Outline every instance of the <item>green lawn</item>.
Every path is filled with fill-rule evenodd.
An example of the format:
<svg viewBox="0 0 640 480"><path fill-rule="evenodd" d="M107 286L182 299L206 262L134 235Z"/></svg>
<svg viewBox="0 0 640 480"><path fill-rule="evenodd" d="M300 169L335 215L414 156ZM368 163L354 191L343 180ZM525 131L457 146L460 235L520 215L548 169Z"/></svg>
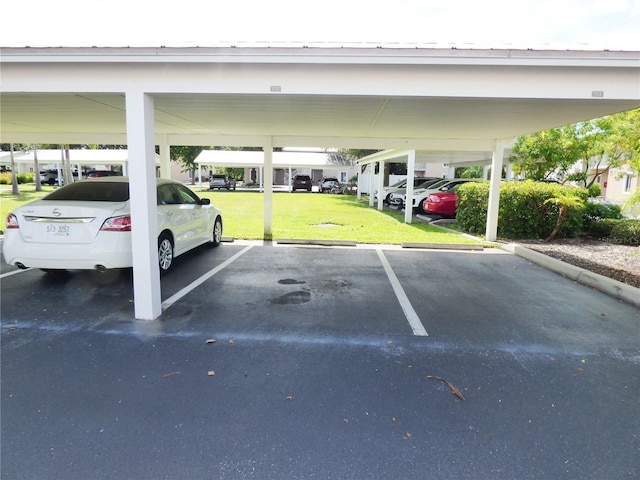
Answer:
<svg viewBox="0 0 640 480"><path fill-rule="evenodd" d="M404 223L404 213L391 210L380 212L373 208L368 208L366 201L357 202L355 196L308 193L278 193L273 195L273 239L284 238L330 240L353 240L359 243L380 244L397 244L408 242L471 244L478 242L417 221L410 225ZM223 212L224 235L238 239L263 239L263 194L258 192L196 191L200 197L208 198ZM10 186L4 186L0 191L0 210L4 228L4 219L13 208L28 201L38 198L51 191L53 187L43 186L43 193L36 193L33 185L20 185L20 196L12 196Z"/></svg>
<svg viewBox="0 0 640 480"><path fill-rule="evenodd" d="M460 235L418 222L410 225L404 223L404 214L391 209L380 212L373 208L369 208L366 201L358 202L355 196L308 193L278 193L273 195L273 239L284 238L330 240L353 240L359 243L382 244L399 244L404 242L453 243L477 243ZM263 239L263 194L255 192L202 191L197 194L211 199L212 203L222 210L224 217L224 236L247 239Z"/></svg>

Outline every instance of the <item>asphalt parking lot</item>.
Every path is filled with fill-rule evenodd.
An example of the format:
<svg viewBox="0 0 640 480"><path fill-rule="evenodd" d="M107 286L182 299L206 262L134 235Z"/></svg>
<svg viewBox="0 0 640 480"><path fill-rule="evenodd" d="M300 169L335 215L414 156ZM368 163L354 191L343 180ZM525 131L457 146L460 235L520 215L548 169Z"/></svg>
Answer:
<svg viewBox="0 0 640 480"><path fill-rule="evenodd" d="M350 247L333 249L235 243L212 249L201 248L176 260L175 270L162 279L163 316L152 322L134 321L131 272L77 272L53 277L36 270L16 272L2 262L1 478L11 479L308 479L490 479L640 479L640 309L565 278L504 251L464 252Z"/></svg>

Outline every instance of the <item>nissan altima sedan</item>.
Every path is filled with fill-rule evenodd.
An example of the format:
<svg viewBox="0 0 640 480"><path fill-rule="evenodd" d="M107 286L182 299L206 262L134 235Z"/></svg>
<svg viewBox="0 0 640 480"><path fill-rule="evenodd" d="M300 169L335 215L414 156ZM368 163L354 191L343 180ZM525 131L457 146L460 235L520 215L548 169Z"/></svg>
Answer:
<svg viewBox="0 0 640 480"><path fill-rule="evenodd" d="M3 252L6 263L23 268L38 268L48 272L72 269L96 269L101 270L132 267L131 223L129 188L129 179L125 177L105 177L92 180L80 181L58 189L39 200L33 201L15 209L7 216ZM173 180L157 179L158 260L161 273L169 271L174 258L202 244L219 245L222 238L222 213L205 198L200 198L186 186Z"/></svg>

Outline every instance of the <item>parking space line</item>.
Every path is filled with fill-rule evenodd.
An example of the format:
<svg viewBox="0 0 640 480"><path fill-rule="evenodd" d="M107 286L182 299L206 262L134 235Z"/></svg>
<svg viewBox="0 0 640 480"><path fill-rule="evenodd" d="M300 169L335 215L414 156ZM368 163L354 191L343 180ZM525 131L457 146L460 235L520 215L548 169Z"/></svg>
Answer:
<svg viewBox="0 0 640 480"><path fill-rule="evenodd" d="M415 336L428 336L428 334L411 304L406 294L386 257L381 248L376 248L376 251L403 311Z"/></svg>
<svg viewBox="0 0 640 480"><path fill-rule="evenodd" d="M176 302L189 293L197 287L229 265L251 249L254 247L249 245L219 265L177 292L166 300L162 302L162 310L163 312L170 307Z"/></svg>
<svg viewBox="0 0 640 480"><path fill-rule="evenodd" d="M21 269L15 270L2 274L0 274L0 279L13 275L24 272L25 272L31 269L29 268L25 269Z"/></svg>

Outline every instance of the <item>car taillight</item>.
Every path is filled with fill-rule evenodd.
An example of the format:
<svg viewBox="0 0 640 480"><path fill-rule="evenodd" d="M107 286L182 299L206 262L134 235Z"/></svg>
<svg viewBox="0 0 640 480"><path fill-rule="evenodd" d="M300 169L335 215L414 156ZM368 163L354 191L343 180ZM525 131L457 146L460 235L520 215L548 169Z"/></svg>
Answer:
<svg viewBox="0 0 640 480"><path fill-rule="evenodd" d="M123 215L125 216L113 217L106 220L101 227L101 231L131 231L131 219L130 215Z"/></svg>
<svg viewBox="0 0 640 480"><path fill-rule="evenodd" d="M7 217L6 222L6 228L9 229L15 229L19 228L19 225L17 217L13 214L9 214Z"/></svg>
<svg viewBox="0 0 640 480"><path fill-rule="evenodd" d="M435 195L429 195L428 200L428 202L435 203L437 203L441 201L440 197Z"/></svg>

